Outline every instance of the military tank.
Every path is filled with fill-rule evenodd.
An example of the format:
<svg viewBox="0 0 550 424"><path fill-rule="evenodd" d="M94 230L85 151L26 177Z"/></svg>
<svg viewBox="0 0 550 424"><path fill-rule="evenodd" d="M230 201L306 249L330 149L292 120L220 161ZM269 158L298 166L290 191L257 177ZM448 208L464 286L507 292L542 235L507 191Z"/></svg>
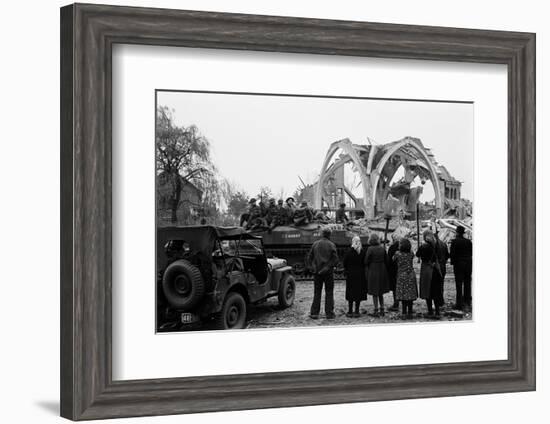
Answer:
<svg viewBox="0 0 550 424"><path fill-rule="evenodd" d="M351 244L351 240L355 235L359 235L364 246L366 246L368 241L368 233L361 233L358 228L356 232L340 224L331 224L312 223L302 226L278 226L270 231L264 230L254 231L254 234L262 236L264 248L268 255L275 257L283 258L287 260L288 265L292 266L294 275L297 280L302 280L314 278L310 273L308 263L307 256L313 243L322 237L322 229L329 228L332 232L331 239L336 245L340 261ZM335 279L343 279L344 275L343 264L339 262L335 270Z"/></svg>

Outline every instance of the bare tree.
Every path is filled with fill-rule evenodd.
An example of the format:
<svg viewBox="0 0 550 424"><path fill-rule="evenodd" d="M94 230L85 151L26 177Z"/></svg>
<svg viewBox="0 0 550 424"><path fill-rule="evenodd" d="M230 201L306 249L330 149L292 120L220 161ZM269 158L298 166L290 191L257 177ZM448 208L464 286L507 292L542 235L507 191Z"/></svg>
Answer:
<svg viewBox="0 0 550 424"><path fill-rule="evenodd" d="M260 186L260 191L257 196L259 198L260 202L265 202L269 200L269 199L273 197L273 194L272 189L266 186L262 186L261 188Z"/></svg>
<svg viewBox="0 0 550 424"><path fill-rule="evenodd" d="M201 205L199 211L201 218L204 218L208 222L207 218L210 219L210 223L218 224L217 220L218 220L220 213L219 206L222 196L221 182L216 177L213 173L205 177L201 182L200 186L202 191Z"/></svg>
<svg viewBox="0 0 550 424"><path fill-rule="evenodd" d="M222 191L225 202L227 206L227 214L232 226L239 222L241 215L247 211L248 207L249 196L246 191L233 182L226 180L222 185L223 189Z"/></svg>
<svg viewBox="0 0 550 424"><path fill-rule="evenodd" d="M161 106L157 108L156 133L156 165L157 175L163 174L171 186L171 194L169 198L171 213L171 223L177 223L177 210L180 205L182 188L187 181L200 189L215 175L215 169L210 160L210 143L205 137L201 135L197 127L193 125L188 127L178 126L174 123L173 113L169 108Z"/></svg>

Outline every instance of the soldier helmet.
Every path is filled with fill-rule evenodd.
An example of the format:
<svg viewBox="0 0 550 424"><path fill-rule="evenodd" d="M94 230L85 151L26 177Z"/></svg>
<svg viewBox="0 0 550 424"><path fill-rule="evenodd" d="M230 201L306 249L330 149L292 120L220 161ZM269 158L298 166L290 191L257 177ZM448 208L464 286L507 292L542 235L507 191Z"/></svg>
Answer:
<svg viewBox="0 0 550 424"><path fill-rule="evenodd" d="M278 204L283 204L283 202L284 204L283 199L279 199L278 202Z"/></svg>
<svg viewBox="0 0 550 424"><path fill-rule="evenodd" d="M346 204L344 203L340 203L340 205L339 205L341 208L345 208L346 206Z"/></svg>
<svg viewBox="0 0 550 424"><path fill-rule="evenodd" d="M271 203L275 203L276 199L274 198L270 198L269 201Z"/></svg>
<svg viewBox="0 0 550 424"><path fill-rule="evenodd" d="M308 204L306 200L303 200L301 203L302 206L307 206L307 204Z"/></svg>
<svg viewBox="0 0 550 424"><path fill-rule="evenodd" d="M286 200L286 203L288 203L291 199L294 203L295 199L292 197L288 197Z"/></svg>
<svg viewBox="0 0 550 424"><path fill-rule="evenodd" d="M253 204L256 203L256 199L255 198L251 198L249 201L249 204Z"/></svg>

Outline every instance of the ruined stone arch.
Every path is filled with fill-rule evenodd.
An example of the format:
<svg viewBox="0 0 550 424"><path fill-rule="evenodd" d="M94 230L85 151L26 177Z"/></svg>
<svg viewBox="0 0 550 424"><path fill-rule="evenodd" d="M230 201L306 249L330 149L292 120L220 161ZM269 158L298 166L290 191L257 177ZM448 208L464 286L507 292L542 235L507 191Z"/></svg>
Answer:
<svg viewBox="0 0 550 424"><path fill-rule="evenodd" d="M319 210L322 206L323 189L330 162L338 150L342 150L349 158L348 162L353 162L361 179L363 192L363 197L365 205L364 212L366 213L370 206L368 204L370 197L371 186L366 169L361 160L357 151L354 147L350 140L346 138L332 143L329 148L322 166L314 197L314 207Z"/></svg>
<svg viewBox="0 0 550 424"><path fill-rule="evenodd" d="M376 204L376 197L377 189L381 173L383 172L384 167L390 158L401 149L406 146L410 146L416 150L422 158L429 172L431 181L434 189L436 210L441 211L443 207L443 199L442 199L440 182L438 177L437 170L428 156L423 145L416 139L407 137L389 147L377 164L376 167L370 176L370 180L372 189L370 201L373 206ZM374 209L370 215L374 216Z"/></svg>
<svg viewBox="0 0 550 424"><path fill-rule="evenodd" d="M460 197L460 186L456 187L455 179L443 168L445 172L441 174L442 167L438 164L428 148L423 145L420 139L409 137L385 144L356 145L346 138L335 142L330 145L323 162L319 178L313 193L313 204L315 208L321 209L325 187L329 177L338 171L338 167L352 162L361 180L362 190L362 208L366 218L370 219L375 218L377 204L380 208L378 212L381 212L390 189L389 184L399 168L399 163L403 164L403 160L412 160L425 171L421 175L432 182L434 191L436 212L438 216L443 212L445 198ZM341 162L333 162L337 165L331 164L338 151L342 153L338 156ZM379 187L382 175L389 186ZM399 158L391 167L387 164L395 158ZM450 180L454 185L447 185Z"/></svg>

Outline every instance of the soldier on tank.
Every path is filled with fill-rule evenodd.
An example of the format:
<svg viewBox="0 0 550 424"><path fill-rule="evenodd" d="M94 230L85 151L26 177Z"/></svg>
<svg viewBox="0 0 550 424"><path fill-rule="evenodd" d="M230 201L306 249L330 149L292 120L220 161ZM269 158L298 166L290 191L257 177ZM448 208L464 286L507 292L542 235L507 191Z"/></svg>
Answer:
<svg viewBox="0 0 550 424"><path fill-rule="evenodd" d="M286 200L285 209L286 215L285 220L285 224L289 224L293 223L294 213L296 209L294 197L288 197Z"/></svg>
<svg viewBox="0 0 550 424"><path fill-rule="evenodd" d="M345 208L346 208L346 204L342 202L336 212L336 223L346 224L349 222L349 218L347 216Z"/></svg>
<svg viewBox="0 0 550 424"><path fill-rule="evenodd" d="M262 212L260 206L257 205L255 198L251 198L249 201L248 217L247 222L246 229L256 229L264 226L264 222L262 218Z"/></svg>
<svg viewBox="0 0 550 424"><path fill-rule="evenodd" d="M284 203L282 199L279 199L277 204L272 208L270 209L269 216L269 221L267 222L268 226L268 232L271 232L274 228L278 226L282 226L287 224L287 211L283 205Z"/></svg>
<svg viewBox="0 0 550 424"><path fill-rule="evenodd" d="M312 222L314 214L312 208L308 206L307 201L303 200L301 203L300 207L295 210L294 215L294 225L299 226L306 225Z"/></svg>
<svg viewBox="0 0 550 424"><path fill-rule="evenodd" d="M277 206L275 198L270 198L267 206L265 209L264 216L268 225L272 223L276 216L277 212Z"/></svg>
<svg viewBox="0 0 550 424"><path fill-rule="evenodd" d="M260 198L258 202L257 200L257 203L260 209L260 217L265 220L266 220L268 209L268 203L262 199Z"/></svg>
<svg viewBox="0 0 550 424"><path fill-rule="evenodd" d="M316 211L314 217L314 221L318 222L319 223L328 224L330 221L329 217L326 215L324 211L320 210L318 211Z"/></svg>

